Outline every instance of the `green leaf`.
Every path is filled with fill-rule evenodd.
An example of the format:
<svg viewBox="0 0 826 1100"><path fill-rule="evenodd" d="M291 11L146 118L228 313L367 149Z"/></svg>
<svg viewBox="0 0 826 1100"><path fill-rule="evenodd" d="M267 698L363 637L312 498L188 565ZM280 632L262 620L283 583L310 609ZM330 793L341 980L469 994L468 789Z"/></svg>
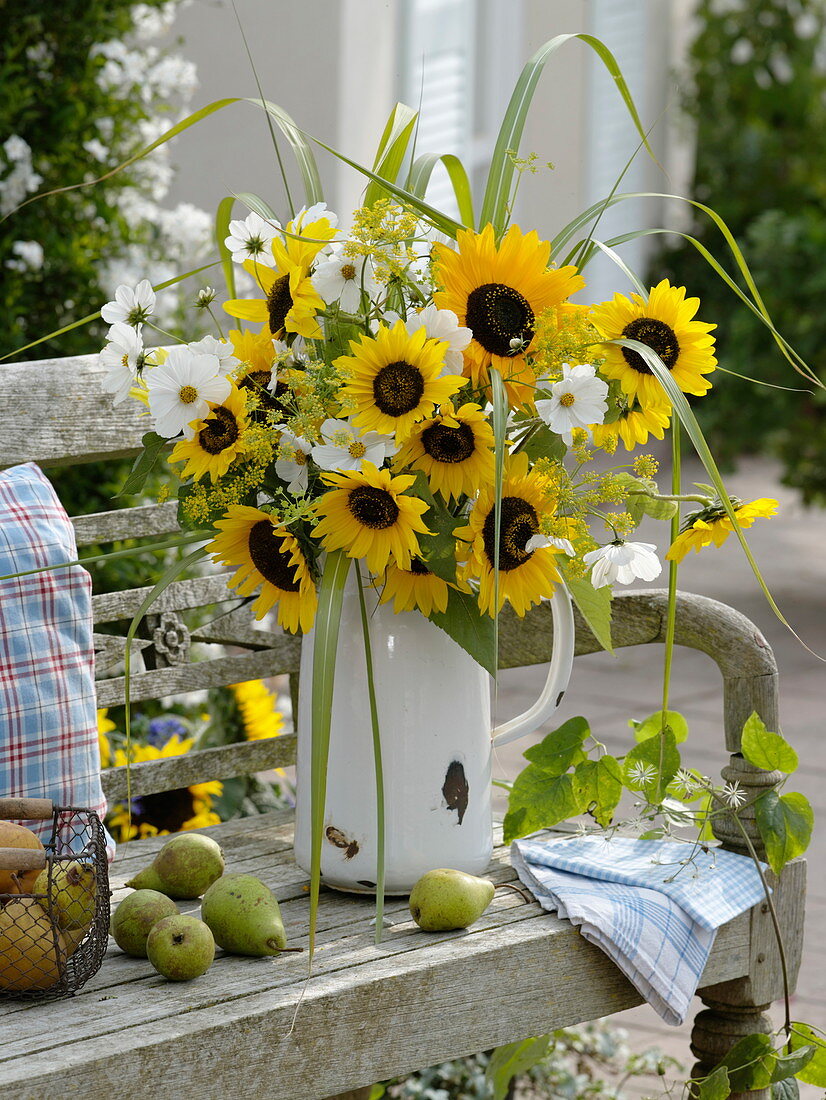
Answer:
<svg viewBox="0 0 826 1100"><path fill-rule="evenodd" d="M605 754L597 760L588 760L576 765L573 777L574 787L577 798L584 808L589 811L601 826L606 827L610 824L616 807L622 794L622 771L619 762L612 756Z"/></svg>
<svg viewBox="0 0 826 1100"><path fill-rule="evenodd" d="M589 724L584 717L578 716L568 720L559 727L546 735L539 743L529 747L523 754L525 758L550 775L560 775L572 765L582 758L582 744L590 734Z"/></svg>
<svg viewBox="0 0 826 1100"><path fill-rule="evenodd" d="M496 676L496 668L493 620L481 611L474 595L451 588L448 594L448 604L445 612L433 611L429 619L443 630L493 676Z"/></svg>
<svg viewBox="0 0 826 1100"><path fill-rule="evenodd" d="M625 783L634 790L643 789L649 802L658 802L680 766L680 754L676 747L676 740L673 733L668 730L661 735L646 739L629 751L624 758ZM653 770L654 774L642 787L630 776L636 764Z"/></svg>
<svg viewBox="0 0 826 1100"><path fill-rule="evenodd" d="M773 871L778 875L786 863L805 852L810 842L814 819L812 808L804 795L794 792L780 796L771 789L755 802L756 821L765 847L769 863Z"/></svg>
<svg viewBox="0 0 826 1100"><path fill-rule="evenodd" d="M521 449L527 453L532 463L541 458L546 458L553 461L561 461L567 453L567 446L559 435L551 431L549 427L544 424L533 430Z"/></svg>
<svg viewBox="0 0 826 1100"><path fill-rule="evenodd" d="M510 794L509 808L504 820L504 840L507 845L514 839L557 824L579 814L583 808L575 792L571 775L553 775L534 765L530 765L517 776Z"/></svg>
<svg viewBox="0 0 826 1100"><path fill-rule="evenodd" d="M746 760L755 766L767 771L778 770L787 774L793 774L798 768L798 757L794 749L780 734L769 731L756 712L752 712L744 724L741 745L741 751Z"/></svg>
<svg viewBox="0 0 826 1100"><path fill-rule="evenodd" d="M630 492L625 502L625 507L632 517L636 526L641 521L642 517L646 514L657 520L669 520L676 514L678 507L677 502L657 499L650 494L659 494L657 483L650 479L639 478L625 471L620 471L612 476L612 481L625 487Z"/></svg>
<svg viewBox="0 0 826 1100"><path fill-rule="evenodd" d="M523 1074L543 1060L549 1052L552 1040L550 1034L497 1047L491 1054L486 1071L486 1078L493 1088L493 1100L504 1100L508 1092L511 1080L516 1076Z"/></svg>
<svg viewBox="0 0 826 1100"><path fill-rule="evenodd" d="M660 709L640 722L629 720L629 725L634 731L634 735L637 742L641 742L651 737L657 736L663 727L663 713ZM683 743L688 735L688 725L686 719L678 712L669 710L665 712L666 718L665 726L673 733L677 744Z"/></svg>
<svg viewBox="0 0 826 1100"><path fill-rule="evenodd" d="M814 1047L814 1054L803 1069L797 1071L797 1078L807 1084L826 1088L826 1040L807 1024L801 1022L793 1021L791 1025L791 1044L793 1051L800 1050L808 1046Z"/></svg>
<svg viewBox="0 0 826 1100"><path fill-rule="evenodd" d="M771 1084L776 1057L770 1036L763 1034L752 1034L738 1041L720 1063L728 1069L731 1088L732 1092L744 1092L765 1088Z"/></svg>
<svg viewBox="0 0 826 1100"><path fill-rule="evenodd" d="M171 446L170 442L152 431L145 434L142 438L144 451L136 457L129 475L117 496L131 495L140 492L148 477L161 455L164 449Z"/></svg>
<svg viewBox="0 0 826 1100"><path fill-rule="evenodd" d="M702 1080L697 1089L695 1096L696 1100L727 1100L731 1091L728 1072L725 1066L720 1065L708 1076Z"/></svg>
<svg viewBox="0 0 826 1100"><path fill-rule="evenodd" d="M428 504L428 510L425 516L425 522L432 533L428 535L421 534L418 536L422 559L426 562L429 570L451 584L456 580L456 541L453 531L463 521L453 516L440 497L435 497L429 487L426 475L422 471L417 471L415 484L408 490L409 494L417 496Z"/></svg>
<svg viewBox="0 0 826 1100"><path fill-rule="evenodd" d="M771 1086L771 1096L772 1100L799 1100L800 1095L798 1083L793 1077L789 1077L777 1082L773 1082Z"/></svg>
<svg viewBox="0 0 826 1100"><path fill-rule="evenodd" d="M571 576L563 563L560 568L573 600L589 628L599 643L607 652L614 653L611 638L611 603L612 597L610 587L606 585L596 590L588 578Z"/></svg>
<svg viewBox="0 0 826 1100"><path fill-rule="evenodd" d="M816 1048L812 1044L795 1048L791 1054L778 1054L775 1068L772 1074L772 1083L782 1082L788 1078L797 1076L801 1070L811 1062L816 1052Z"/></svg>

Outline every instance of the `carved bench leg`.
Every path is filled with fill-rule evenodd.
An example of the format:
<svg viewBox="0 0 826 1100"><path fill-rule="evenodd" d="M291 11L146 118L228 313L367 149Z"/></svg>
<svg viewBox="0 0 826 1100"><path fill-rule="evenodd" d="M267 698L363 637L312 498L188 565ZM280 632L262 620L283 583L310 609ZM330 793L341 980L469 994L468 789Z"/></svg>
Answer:
<svg viewBox="0 0 826 1100"><path fill-rule="evenodd" d="M770 1034L774 1028L766 1012L771 1004L738 1006L718 1001L702 992L701 998L708 1007L697 1014L692 1032L691 1049L697 1060L690 1075L695 1078L707 1076L740 1039L755 1033ZM771 1089L767 1088L746 1093L732 1093L729 1100L770 1100Z"/></svg>

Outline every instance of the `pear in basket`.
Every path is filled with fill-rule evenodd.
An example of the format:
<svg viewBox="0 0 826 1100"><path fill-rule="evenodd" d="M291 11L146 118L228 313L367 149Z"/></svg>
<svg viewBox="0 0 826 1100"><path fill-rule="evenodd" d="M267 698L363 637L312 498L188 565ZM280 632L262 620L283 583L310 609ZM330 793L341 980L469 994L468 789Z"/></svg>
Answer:
<svg viewBox="0 0 826 1100"><path fill-rule="evenodd" d="M24 827L5 820L0 820L0 848L18 848L43 851L43 844L34 832ZM6 870L0 869L0 894L13 894L33 892L34 885L39 873L38 869L25 871L17 870Z"/></svg>
<svg viewBox="0 0 826 1100"><path fill-rule="evenodd" d="M10 899L0 911L0 989L22 991L48 989L60 980L65 966L66 946L61 934L35 899L26 897Z"/></svg>

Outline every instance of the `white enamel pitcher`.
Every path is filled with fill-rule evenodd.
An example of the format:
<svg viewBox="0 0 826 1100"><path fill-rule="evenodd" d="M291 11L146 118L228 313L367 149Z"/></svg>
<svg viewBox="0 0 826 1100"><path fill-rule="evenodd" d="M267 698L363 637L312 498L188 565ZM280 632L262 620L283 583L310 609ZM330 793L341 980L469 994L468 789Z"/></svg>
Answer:
<svg viewBox="0 0 826 1100"><path fill-rule="evenodd" d="M569 593L560 583L551 602L554 631L553 655L542 695L529 710L491 731L490 676L456 642L417 611L394 613L390 603L378 604L376 591L366 587L385 791L385 892L406 895L423 872L445 866L476 874L485 873L492 853L491 772L492 749L536 730L557 708L570 680L574 648L574 623ZM344 593L335 675L321 867L322 882L337 889L374 893L377 879L377 831L374 753L358 589L351 571ZM303 636L299 691L295 859L309 874L311 857L311 710L314 630Z"/></svg>

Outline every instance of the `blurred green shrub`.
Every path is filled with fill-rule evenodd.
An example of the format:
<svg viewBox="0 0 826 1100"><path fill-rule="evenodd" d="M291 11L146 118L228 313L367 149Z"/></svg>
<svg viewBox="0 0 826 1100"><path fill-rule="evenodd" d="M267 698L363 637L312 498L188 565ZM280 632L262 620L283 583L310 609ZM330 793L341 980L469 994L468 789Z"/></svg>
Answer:
<svg viewBox="0 0 826 1100"><path fill-rule="evenodd" d="M700 0L696 9L697 32L689 53L685 107L697 131L692 197L715 207L739 241L775 325L826 382L826 312L823 308L826 270L823 260L826 237L826 3L822 0ZM742 453L772 453L782 460L784 482L800 489L806 503L826 503L826 392L788 392L717 373L713 401L698 402L695 409L715 453L728 466ZM782 357L766 327L742 308L689 244L679 244L658 258L655 267L702 299L701 318L718 322L718 356L721 367L778 386L811 388ZM689 231L721 258L725 247L716 228L698 213Z"/></svg>

